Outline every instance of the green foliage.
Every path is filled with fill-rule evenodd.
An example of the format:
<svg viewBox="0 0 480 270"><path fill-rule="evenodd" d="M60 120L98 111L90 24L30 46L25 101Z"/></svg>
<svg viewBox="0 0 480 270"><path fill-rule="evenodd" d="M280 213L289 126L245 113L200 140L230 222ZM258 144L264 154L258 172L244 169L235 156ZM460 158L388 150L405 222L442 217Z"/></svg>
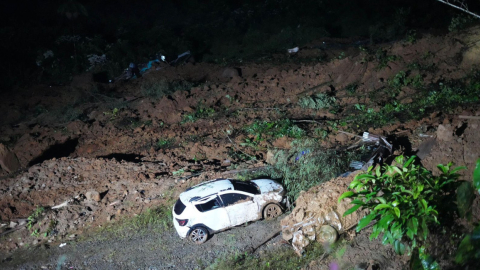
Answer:
<svg viewBox="0 0 480 270"><path fill-rule="evenodd" d="M451 170L452 162L445 166L441 164L437 166L441 172L440 176L435 176L423 167L414 163L415 155L406 161L402 155L394 159L398 165L385 165L382 169L378 166L375 170L371 167L366 174L357 175L348 187L352 190L343 194L339 199L350 198L355 206L346 212L343 216L350 214L360 208L369 209L370 213L359 221L357 231L364 228L374 220L378 221L373 227L373 231L369 238L377 238L383 233L382 243L392 245L398 254L402 254L406 249L411 251L420 243L424 243L429 235L428 225L438 222L438 210L440 206L446 204L451 193L455 191L459 176L458 171L465 167L458 167ZM411 248L402 243L406 240L411 243Z"/></svg>
<svg viewBox="0 0 480 270"><path fill-rule="evenodd" d="M207 108L200 104L194 112L183 115L183 119L181 123L184 124L190 122L195 122L199 119L205 118L209 118L214 116L216 112L213 108Z"/></svg>
<svg viewBox="0 0 480 270"><path fill-rule="evenodd" d="M455 261L460 264L464 265L470 263L474 264L480 260L480 224L469 234L467 234L461 242L456 252ZM473 186L480 194L480 157L476 163L476 167L473 174ZM465 185L472 185L468 181ZM473 201L473 197L472 195L471 201Z"/></svg>
<svg viewBox="0 0 480 270"><path fill-rule="evenodd" d="M472 261L476 261L480 260L480 224L469 234L467 234L461 242L456 252L455 261L460 264L465 264Z"/></svg>
<svg viewBox="0 0 480 270"><path fill-rule="evenodd" d="M377 70L380 70L388 66L389 62L393 62L397 61L401 59L401 57L394 55L389 55L388 56L387 51L380 49L375 53L375 57L379 63L378 67L377 65Z"/></svg>
<svg viewBox="0 0 480 270"><path fill-rule="evenodd" d="M32 228L38 220L45 209L42 207L37 207L34 211L27 219L27 229L29 230L33 229Z"/></svg>
<svg viewBox="0 0 480 270"><path fill-rule="evenodd" d="M175 143L175 139L173 138L168 138L166 139L159 139L156 144L157 149L165 149L170 147Z"/></svg>
<svg viewBox="0 0 480 270"><path fill-rule="evenodd" d="M310 109L314 109L318 110L328 108L334 106L336 100L335 98L323 93L320 93L310 96L303 97L299 99L298 103L301 108Z"/></svg>
<svg viewBox="0 0 480 270"><path fill-rule="evenodd" d="M448 25L448 29L450 32L454 32L462 30L468 27L473 21L474 23L474 19L472 16L462 13L457 15L452 18L449 27Z"/></svg>
<svg viewBox="0 0 480 270"><path fill-rule="evenodd" d="M407 104L392 98L385 102L382 108L377 111L373 110L365 110L365 105L355 105L356 109L367 113L351 115L344 120L355 123L358 127L362 128L379 127L397 121L405 121L411 119L420 119L435 110L440 110L447 112L461 105L473 103L479 101L480 89L480 79L472 76L470 81L464 84L460 82L441 83L437 86L421 87L414 96L410 97L414 100ZM406 83L419 86L416 82L420 80L413 78L413 82L403 75L403 73L399 73L391 83L392 87L400 87Z"/></svg>
<svg viewBox="0 0 480 270"><path fill-rule="evenodd" d="M352 160L358 160L365 149L360 149L356 151L345 151L345 152L321 148L316 140L306 139L308 140L297 141L293 141L291 149L287 150L277 150L274 156L275 163L269 172L270 176L274 178L282 178L283 184L287 191L287 195L292 201L296 199L302 190L307 190L314 186L329 180L348 170L348 166Z"/></svg>
<svg viewBox="0 0 480 270"><path fill-rule="evenodd" d="M420 247L418 251L413 254L411 259L410 262L410 269L414 269L433 270L440 270L440 267L436 261L428 254L426 252L424 247Z"/></svg>
<svg viewBox="0 0 480 270"><path fill-rule="evenodd" d="M416 30L409 30L406 35L405 40L407 42L411 44L414 44L417 40L417 34Z"/></svg>
<svg viewBox="0 0 480 270"><path fill-rule="evenodd" d="M182 168L182 169L175 171L172 172L172 175L175 176L180 176L184 174L185 173L185 169Z"/></svg>
<svg viewBox="0 0 480 270"><path fill-rule="evenodd" d="M412 78L405 71L401 71L398 73L388 82L390 87L397 90L401 90L402 87L411 86L415 88L419 88L423 87L423 80L421 76L419 74Z"/></svg>
<svg viewBox="0 0 480 270"><path fill-rule="evenodd" d="M274 139L286 136L292 138L300 138L305 136L305 131L296 125L295 126L294 122L288 119L282 119L274 121L263 121L257 120L253 123L243 128L247 133L255 136L255 141L261 141L267 137Z"/></svg>
<svg viewBox="0 0 480 270"><path fill-rule="evenodd" d="M115 108L111 111L113 112L104 112L103 114L106 116L110 116L110 120L112 120L116 119L116 118L118 114L119 110L118 108Z"/></svg>
<svg viewBox="0 0 480 270"><path fill-rule="evenodd" d="M464 182L459 185L459 186L457 190L457 203L458 213L460 217L465 217L469 220L471 219L472 215L472 210L471 208L475 197L472 185L470 182Z"/></svg>
<svg viewBox="0 0 480 270"><path fill-rule="evenodd" d="M476 166L475 171L474 169L473 180L473 184L475 189L480 193L480 159L477 159Z"/></svg>
<svg viewBox="0 0 480 270"><path fill-rule="evenodd" d="M234 270L253 269L259 269L263 270L270 269L301 269L307 266L311 261L320 258L325 252L323 246L319 243L315 241L307 247L302 257L297 256L291 247L290 249L282 248L268 251L260 256L256 255L252 255L235 252L232 254L226 254L216 259L214 263L210 265L207 269L211 270L216 269L230 269Z"/></svg>
<svg viewBox="0 0 480 270"><path fill-rule="evenodd" d="M354 83L355 84L351 84L347 86L345 90L346 90L349 95L353 95L355 94L357 89L358 89L358 84Z"/></svg>

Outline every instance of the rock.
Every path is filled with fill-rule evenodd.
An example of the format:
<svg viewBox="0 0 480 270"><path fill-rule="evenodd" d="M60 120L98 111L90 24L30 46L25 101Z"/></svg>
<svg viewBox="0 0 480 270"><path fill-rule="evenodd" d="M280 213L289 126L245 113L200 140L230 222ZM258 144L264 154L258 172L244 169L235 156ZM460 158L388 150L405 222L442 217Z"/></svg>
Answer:
<svg viewBox="0 0 480 270"><path fill-rule="evenodd" d="M436 134L438 139L442 141L449 141L453 140L453 130L450 124L445 124L447 125L440 125L438 126Z"/></svg>
<svg viewBox="0 0 480 270"><path fill-rule="evenodd" d="M231 165L231 161L228 159L226 159L222 161L221 166L223 167L227 167Z"/></svg>
<svg viewBox="0 0 480 270"><path fill-rule="evenodd" d="M239 69L235 68L226 68L222 73L222 77L226 78L230 78L241 77L240 74Z"/></svg>
<svg viewBox="0 0 480 270"><path fill-rule="evenodd" d="M336 135L335 140L342 143L348 141L349 138L348 137L346 134L342 133L341 134L340 132Z"/></svg>
<svg viewBox="0 0 480 270"><path fill-rule="evenodd" d="M85 195L87 200L90 201L94 201L99 202L101 199L99 192L95 191L87 191Z"/></svg>
<svg viewBox="0 0 480 270"><path fill-rule="evenodd" d="M36 239L32 242L33 245L37 245L39 241Z"/></svg>
<svg viewBox="0 0 480 270"><path fill-rule="evenodd" d="M107 215L107 221L110 221L114 219L115 217L115 215Z"/></svg>
<svg viewBox="0 0 480 270"><path fill-rule="evenodd" d="M416 154L420 159L423 159L429 155L432 149L436 142L436 140L435 138L431 138L421 143Z"/></svg>
<svg viewBox="0 0 480 270"><path fill-rule="evenodd" d="M2 144L0 144L0 167L1 167L8 173L14 172L20 169L20 164L15 154L8 149L7 147Z"/></svg>
<svg viewBox="0 0 480 270"><path fill-rule="evenodd" d="M265 162L271 165L273 165L275 163L274 159L274 155L272 151L270 150L268 150L267 153L266 157L266 161Z"/></svg>
<svg viewBox="0 0 480 270"><path fill-rule="evenodd" d="M302 254L303 250L311 241L316 240L320 242L334 242L337 238L337 233L343 233L345 229L358 223L359 220L367 214L367 210L358 210L351 214L344 217L343 215L347 210L351 208L351 199L347 198L338 203L338 198L343 192L347 191L350 183L359 172L359 170L345 177L338 177L314 187L307 191L302 191L296 201L296 206L288 216L281 220L282 232L282 237L287 241L292 240L292 244L295 251L298 255Z"/></svg>
<svg viewBox="0 0 480 270"><path fill-rule="evenodd" d="M69 238L75 238L76 236L76 234L73 234L69 235Z"/></svg>
<svg viewBox="0 0 480 270"><path fill-rule="evenodd" d="M10 228L15 228L18 224L18 223L11 221L9 225Z"/></svg>

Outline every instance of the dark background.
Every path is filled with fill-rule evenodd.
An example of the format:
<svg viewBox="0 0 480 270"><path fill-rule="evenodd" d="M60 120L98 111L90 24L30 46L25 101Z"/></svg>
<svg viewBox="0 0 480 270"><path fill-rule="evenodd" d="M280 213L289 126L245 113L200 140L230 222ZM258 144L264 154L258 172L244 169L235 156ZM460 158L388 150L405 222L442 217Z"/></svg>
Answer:
<svg viewBox="0 0 480 270"><path fill-rule="evenodd" d="M88 0L68 1L0 1L1 22L0 33L2 37L1 48L1 87L4 91L13 87L39 83L60 84L68 82L74 74L88 71L93 72L105 71L111 76L119 75L131 62L139 63L154 59L156 54L165 54L169 60L190 49L197 61L223 63L232 63L244 61L255 61L258 57L324 38L350 38L354 40L366 40L370 43L380 43L404 39L407 34L441 34L460 29L477 21L470 16L434 0L388 0L358 0L354 1L314 0L295 1L277 0L260 1L256 0L243 1L197 0L173 1L146 0L140 1L113 0L97 1ZM87 56L106 54L107 63L100 67L91 68ZM62 40L61 37L79 36L75 42ZM44 53L51 50L55 56L45 59ZM66 17L76 12L78 17ZM479 10L474 6L470 6L470 10Z"/></svg>

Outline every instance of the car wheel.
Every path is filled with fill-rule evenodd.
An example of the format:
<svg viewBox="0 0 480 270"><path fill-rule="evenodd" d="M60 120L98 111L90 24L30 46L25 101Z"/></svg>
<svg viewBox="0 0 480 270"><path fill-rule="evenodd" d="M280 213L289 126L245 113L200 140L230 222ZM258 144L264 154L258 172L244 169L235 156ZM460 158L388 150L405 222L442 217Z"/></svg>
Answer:
<svg viewBox="0 0 480 270"><path fill-rule="evenodd" d="M272 203L273 204L269 204L264 208L263 215L264 219L269 220L273 219L281 215L282 214L282 210L280 206Z"/></svg>
<svg viewBox="0 0 480 270"><path fill-rule="evenodd" d="M197 226L192 229L189 235L189 239L194 243L197 244L201 244L205 243L208 238L209 234L208 230L204 227L200 226Z"/></svg>

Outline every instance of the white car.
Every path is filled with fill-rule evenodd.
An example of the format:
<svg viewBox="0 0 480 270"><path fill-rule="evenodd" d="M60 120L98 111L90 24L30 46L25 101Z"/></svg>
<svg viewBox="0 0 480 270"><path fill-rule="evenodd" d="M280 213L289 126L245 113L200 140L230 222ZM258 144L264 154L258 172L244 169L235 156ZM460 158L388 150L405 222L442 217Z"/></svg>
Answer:
<svg viewBox="0 0 480 270"><path fill-rule="evenodd" d="M262 218L271 219L276 217L282 214L282 205L284 202L284 188L278 183L269 179L262 179L247 181L243 181L227 179L215 179L190 188L180 194L179 198L173 208L173 222L178 234L182 238L188 237L194 243L201 244L205 242L211 234L251 221L258 220Z"/></svg>

